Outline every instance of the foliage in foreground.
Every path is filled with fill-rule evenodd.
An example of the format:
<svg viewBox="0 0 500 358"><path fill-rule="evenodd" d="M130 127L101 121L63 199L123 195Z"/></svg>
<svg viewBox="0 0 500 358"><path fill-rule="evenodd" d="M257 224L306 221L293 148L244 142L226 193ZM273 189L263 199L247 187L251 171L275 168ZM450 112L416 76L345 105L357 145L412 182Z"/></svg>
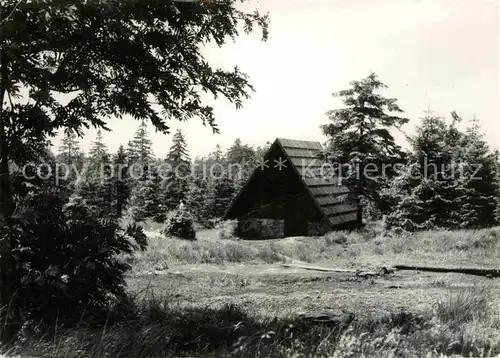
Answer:
<svg viewBox="0 0 500 358"><path fill-rule="evenodd" d="M9 229L2 230L2 235L8 235L17 244L14 253L16 261L22 264L18 272L21 284L11 303L21 309L19 318L23 321L43 321L47 324L54 324L58 319L70 325L75 323L84 317L88 319L100 319L112 303L124 299L126 286L124 274L131 268L129 264L120 259L120 254L131 254L137 250L145 249L146 237L139 227L131 224L123 230L116 221L96 219L93 210L84 204L79 198L75 197L68 203L54 189L30 195L25 201L26 211ZM2 319L10 312L8 307L2 314Z"/></svg>
<svg viewBox="0 0 500 358"><path fill-rule="evenodd" d="M200 45L213 41L220 46L230 39L235 39L242 30L248 34L258 25L263 31L263 39L267 38L268 17L255 12L247 13L236 8L236 1L232 0L223 4L206 2L150 2L146 5L131 1L76 1L69 6L58 6L42 0L25 1L5 0L0 2L1 53L0 70L2 79L0 85L0 219L2 226L12 227L16 220L16 198L21 195L15 190L10 173L10 164L21 166L36 157L46 144L46 140L62 129L79 133L85 128L107 129L106 120L127 115L139 120L150 121L156 129L163 133L169 133L168 119L186 120L196 117L217 132L213 109L200 94L208 91L216 97L225 97L239 108L253 89L246 75L236 67L230 70L212 68L205 60ZM18 311L12 300L21 285L15 264L26 265L26 261L15 261L16 235L23 231L2 232L0 244L0 304ZM91 241L100 239L99 234L114 236L114 230L108 227L103 232L90 230L86 225L95 221L90 217L78 223ZM3 329L0 339L9 339L14 335L12 331ZM46 233L33 240L50 236Z"/></svg>
<svg viewBox="0 0 500 358"><path fill-rule="evenodd" d="M450 298L424 313L414 313L407 311L384 313L372 316L355 318L351 323L341 317L328 326L304 320L300 317L277 319L253 317L240 308L230 305L218 309L200 308L180 308L166 299L151 296L122 314L122 321L109 324L101 328L85 327L75 330L60 330L51 336L45 336L28 329L16 344L8 348L12 354L34 355L81 356L132 356L136 357L157 356L267 357L419 357L455 354L484 357L500 353L500 322L498 307L491 306L488 290L480 287L472 291L454 291Z"/></svg>

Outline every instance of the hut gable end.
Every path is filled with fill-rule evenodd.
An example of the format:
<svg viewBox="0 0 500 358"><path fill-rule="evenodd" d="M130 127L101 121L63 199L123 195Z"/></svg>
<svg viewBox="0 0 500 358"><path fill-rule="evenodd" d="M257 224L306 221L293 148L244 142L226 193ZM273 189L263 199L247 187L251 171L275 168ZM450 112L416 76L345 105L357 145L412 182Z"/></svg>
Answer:
<svg viewBox="0 0 500 358"><path fill-rule="evenodd" d="M352 226L360 223L360 212L358 203L347 202L346 198L350 191L336 178L328 170L328 165L319 156L323 148L319 142L277 138L266 153L260 166L255 169L224 215L224 219L238 219L248 217L270 218L275 219L286 216L291 207L284 202L292 202L299 216L307 216L309 221L323 221L333 229L345 226Z"/></svg>

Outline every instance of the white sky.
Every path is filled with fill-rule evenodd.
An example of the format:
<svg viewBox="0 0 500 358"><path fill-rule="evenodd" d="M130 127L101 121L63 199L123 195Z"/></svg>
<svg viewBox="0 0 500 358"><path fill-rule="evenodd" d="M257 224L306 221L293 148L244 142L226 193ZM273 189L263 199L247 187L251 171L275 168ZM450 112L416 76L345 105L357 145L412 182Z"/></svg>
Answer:
<svg viewBox="0 0 500 358"><path fill-rule="evenodd" d="M475 0L396 0L250 0L244 7L270 13L271 20L269 41L260 42L260 31L250 36L245 35L219 49L215 46L206 47L204 53L213 66L229 68L235 65L248 74L256 90L241 110L237 110L224 99L213 102L220 134L215 136L209 127L203 127L201 121L194 119L188 122L171 121L172 132L179 127L185 132L192 157L206 154L219 144L225 149L238 137L245 143L256 145L282 137L306 140L326 140L318 126L328 122L325 111L339 107L340 103L332 98L331 93L347 88L350 81L360 79L374 71L388 87L386 95L398 98L400 106L411 121L404 130L410 134L429 105L437 115L448 116L453 109L466 119L476 114L492 148L500 148L500 130L497 126L500 118L499 73L499 7L497 1ZM138 123L130 118L109 122L113 132L102 134L110 150L115 151L120 143L126 145L136 131ZM155 134L151 127L155 154L163 158L171 145L171 135ZM81 142L82 148L87 150L94 139L95 131L91 130Z"/></svg>

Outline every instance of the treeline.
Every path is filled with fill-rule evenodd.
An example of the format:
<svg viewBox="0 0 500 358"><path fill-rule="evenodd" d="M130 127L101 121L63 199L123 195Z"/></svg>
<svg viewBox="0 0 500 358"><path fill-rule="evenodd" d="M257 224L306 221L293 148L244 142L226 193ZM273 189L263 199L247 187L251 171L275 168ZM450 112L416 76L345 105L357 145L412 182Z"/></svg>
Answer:
<svg viewBox="0 0 500 358"><path fill-rule="evenodd" d="M500 221L500 188L499 153L490 148L480 130L478 119L473 118L466 122L453 110L448 119L436 116L429 109L412 135L406 136L411 147L407 151L397 144L392 133L408 123L409 119L401 116L403 111L398 105L396 99L383 97L378 90L386 88L374 73L366 78L351 83L352 87L334 94L343 100L344 108L329 111L330 123L322 127L325 134L329 137L328 146L323 156L336 164L337 174L341 175L345 182L362 201L366 219L383 219L386 229L413 231L443 228L479 228L497 225Z"/></svg>
<svg viewBox="0 0 500 358"><path fill-rule="evenodd" d="M209 227L216 220L221 218L235 196L251 174L256 162L264 153L270 144L260 147L254 147L244 144L238 138L225 152L217 145L214 151L200 158L192 159L183 133L179 130L173 135L171 148L165 158L159 158L154 155L146 124L142 122L133 137L126 146L121 145L115 154L111 154L105 144L99 131L88 153L84 153L79 146L78 137L70 131L61 141L56 159L60 169L65 170L60 176L67 179L64 184L71 201L79 201L88 206L97 217L107 218L124 218L136 222L151 220L161 223L182 203L198 224Z"/></svg>
<svg viewBox="0 0 500 358"><path fill-rule="evenodd" d="M328 139L323 158L333 163L344 184L350 187L363 204L365 220L383 220L386 229L413 231L443 228L479 228L497 225L500 221L500 188L499 153L490 148L481 132L478 119L464 120L453 110L448 118L437 117L428 109L411 135L406 136L410 146L406 151L395 140L393 132L409 122L395 99L382 96L378 91L386 87L374 73L362 80L352 82L352 88L336 93L345 102L342 108L327 112L331 122L321 127ZM204 157L191 159L186 141L180 130L173 135L170 151L164 159L155 157L144 121L126 147L120 146L116 154L110 155L99 132L88 154L84 155L79 148L75 134L69 133L61 142L57 162L78 168L79 176L68 176L67 190L72 200L81 200L99 217L126 218L133 222L152 220L162 223L182 204L194 222L209 227L222 216L270 144L255 148L244 144L238 139L225 151L218 146Z"/></svg>
<svg viewBox="0 0 500 358"><path fill-rule="evenodd" d="M402 172L389 182L389 186L383 190L384 199L390 203L391 211L385 217L385 223L387 228L400 228L409 231L427 230L437 228L482 228L497 225L500 219L499 204L500 193L499 178L499 152L491 151L483 137L476 119L472 119L465 130L459 130L456 125L463 120L454 113L450 121L430 115L425 116L417 130L417 134L411 138L411 150L408 154L408 160Z"/></svg>

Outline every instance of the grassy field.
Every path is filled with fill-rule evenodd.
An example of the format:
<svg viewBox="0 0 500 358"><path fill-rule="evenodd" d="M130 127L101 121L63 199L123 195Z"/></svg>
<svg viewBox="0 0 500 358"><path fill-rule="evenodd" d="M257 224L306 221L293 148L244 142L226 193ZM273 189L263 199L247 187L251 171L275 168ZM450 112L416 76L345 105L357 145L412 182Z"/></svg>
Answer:
<svg viewBox="0 0 500 358"><path fill-rule="evenodd" d="M197 233L198 240L194 242L179 240L169 240L162 238L156 230L147 230L150 237L148 251L137 255L135 270L163 270L164 268L185 265L212 264L216 265L239 264L243 263L247 265L260 264L270 264L289 261L299 261L321 265L349 268L370 268L398 263L428 265L443 264L464 266L471 265L498 268L500 253L500 228L483 230L441 231L423 232L412 235L386 236L378 225L374 224L358 232L336 232L320 237L299 237L276 240L242 241L221 234L220 230L205 230ZM220 240L220 236L229 238Z"/></svg>
<svg viewBox="0 0 500 358"><path fill-rule="evenodd" d="M500 354L500 280L459 274L404 271L370 277L360 277L353 273L327 273L282 267L283 263L306 263L326 267L346 269L376 270L382 266L401 264L477 266L499 268L500 248L500 228L471 231L425 232L413 235L387 236L375 225L358 232L337 232L321 237L257 241L236 240L218 230L198 231L198 241L191 242L172 238L162 238L154 226L146 227L150 242L147 251L135 254L133 268L128 278L128 288L135 301L135 308L126 320L106 326L67 331L62 330L55 339L24 344L21 350L23 354L66 356L149 356L320 357L435 357L454 356L491 357ZM328 327L305 319L304 314L324 311L335 318L333 326Z"/></svg>

